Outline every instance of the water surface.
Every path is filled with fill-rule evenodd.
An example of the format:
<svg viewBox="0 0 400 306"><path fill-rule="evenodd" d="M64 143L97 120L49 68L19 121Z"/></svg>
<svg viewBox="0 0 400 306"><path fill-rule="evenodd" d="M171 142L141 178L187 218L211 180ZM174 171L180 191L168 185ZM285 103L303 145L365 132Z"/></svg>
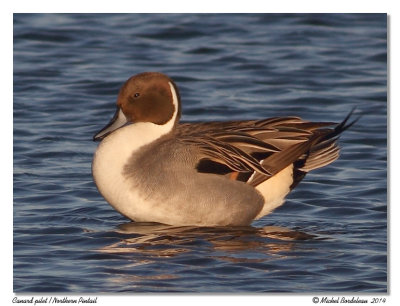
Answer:
<svg viewBox="0 0 400 306"><path fill-rule="evenodd" d="M382 292L387 292L387 27L386 14L235 14L14 14L14 265L13 282L15 292L67 292L71 293L150 292ZM133 223L114 211L98 193L91 176L91 160L97 145L91 138L111 117L119 87L129 76L144 71L159 71L170 75L180 88L183 105L183 121L194 121L265 118L274 116L295 115L310 120L341 121L355 105L363 118L341 137L342 153L340 159L329 166L310 173L289 196L285 205L246 228L195 228Z"/></svg>

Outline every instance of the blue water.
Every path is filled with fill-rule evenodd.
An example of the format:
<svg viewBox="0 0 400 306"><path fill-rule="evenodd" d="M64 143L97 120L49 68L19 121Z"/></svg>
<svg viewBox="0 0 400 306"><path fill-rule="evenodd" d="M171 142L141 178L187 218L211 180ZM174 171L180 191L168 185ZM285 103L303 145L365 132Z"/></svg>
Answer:
<svg viewBox="0 0 400 306"><path fill-rule="evenodd" d="M14 14L14 263L13 284L15 292L68 292L72 293L145 292L387 292L387 16L383 14L255 14L251 15L207 14ZM91 160L97 145L91 137L111 118L119 87L129 76L144 71L161 71L172 77L180 88L183 105L183 121L196 121L263 118L275 116L294 115L310 120L341 121L354 106L364 117L341 137L342 154L339 160L325 168L310 173L289 196L285 205L246 228L187 228L133 223L112 209L97 191L91 176Z"/></svg>

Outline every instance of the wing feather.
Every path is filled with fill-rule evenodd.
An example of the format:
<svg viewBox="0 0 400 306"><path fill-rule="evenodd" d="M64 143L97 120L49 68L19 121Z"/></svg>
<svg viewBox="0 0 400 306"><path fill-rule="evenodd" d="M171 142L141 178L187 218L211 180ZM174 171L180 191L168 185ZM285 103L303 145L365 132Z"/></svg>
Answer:
<svg viewBox="0 0 400 306"><path fill-rule="evenodd" d="M241 173L246 175L231 175L230 178L244 178L247 183L256 186L279 172L291 164L297 165L295 170L300 173L305 173L309 171L326 165L337 159L339 155L339 148L336 143L340 133L356 122L345 125L352 113L352 112L339 124L328 122L311 122L305 121L298 117L276 117L259 120L220 122L186 123L178 125L176 132L177 139L185 144L195 146L199 153L199 160L209 160L228 167L233 173Z"/></svg>

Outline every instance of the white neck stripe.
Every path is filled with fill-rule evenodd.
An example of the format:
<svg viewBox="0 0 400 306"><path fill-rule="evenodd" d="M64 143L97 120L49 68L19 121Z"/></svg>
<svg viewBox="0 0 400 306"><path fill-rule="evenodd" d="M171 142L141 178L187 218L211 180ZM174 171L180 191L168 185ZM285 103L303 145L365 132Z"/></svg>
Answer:
<svg viewBox="0 0 400 306"><path fill-rule="evenodd" d="M170 82L168 82L169 85L171 89L171 92L173 100L174 109L174 114L170 121L172 120L175 124L176 117L178 113L179 104L177 94L174 85Z"/></svg>

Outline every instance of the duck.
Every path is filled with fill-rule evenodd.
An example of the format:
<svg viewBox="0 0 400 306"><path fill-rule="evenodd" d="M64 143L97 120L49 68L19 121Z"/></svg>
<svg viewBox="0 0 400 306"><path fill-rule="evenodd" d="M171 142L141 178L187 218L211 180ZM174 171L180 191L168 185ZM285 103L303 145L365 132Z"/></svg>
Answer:
<svg viewBox="0 0 400 306"><path fill-rule="evenodd" d="M268 215L284 203L286 197L310 171L329 165L339 157L340 149L337 143L340 135L358 120L349 121L354 109L340 123L328 122L309 122L296 116L278 117L263 119L180 123L181 100L177 84L168 76L159 72L143 72L129 78L122 86L117 97L115 114L107 125L94 135L93 140L100 142L93 156L92 173L95 184L100 193L109 204L122 215L135 222L151 222L177 226L249 226L253 221Z"/></svg>

